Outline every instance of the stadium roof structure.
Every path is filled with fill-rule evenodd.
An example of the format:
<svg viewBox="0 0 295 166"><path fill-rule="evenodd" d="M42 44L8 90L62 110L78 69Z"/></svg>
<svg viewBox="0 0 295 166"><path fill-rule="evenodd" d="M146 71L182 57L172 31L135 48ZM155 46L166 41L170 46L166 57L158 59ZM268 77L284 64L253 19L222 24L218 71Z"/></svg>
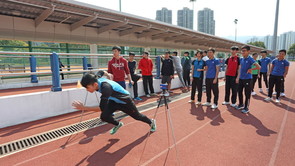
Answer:
<svg viewBox="0 0 295 166"><path fill-rule="evenodd" d="M70 0L2 0L0 3L0 39L35 41L58 42L94 44L119 45L156 48L179 49L189 49L193 50L200 49L207 49L212 46L218 51L228 51L231 46L235 45L240 47L245 44L234 41L207 34L158 21L108 9L84 3ZM251 51L259 52L262 48L252 46Z"/></svg>

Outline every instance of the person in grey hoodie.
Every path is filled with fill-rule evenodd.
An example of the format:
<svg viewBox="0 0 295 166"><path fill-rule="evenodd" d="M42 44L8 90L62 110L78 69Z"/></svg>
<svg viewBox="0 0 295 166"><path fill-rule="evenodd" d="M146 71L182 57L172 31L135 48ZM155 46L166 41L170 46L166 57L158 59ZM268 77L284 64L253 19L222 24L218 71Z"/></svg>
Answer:
<svg viewBox="0 0 295 166"><path fill-rule="evenodd" d="M181 60L179 56L177 56L178 53L177 52L173 52L173 56L171 57L173 61L174 67L178 75L178 76L183 88L182 90L183 92L187 92L188 90L185 84L183 77L183 69L181 64Z"/></svg>
<svg viewBox="0 0 295 166"><path fill-rule="evenodd" d="M181 62L181 63L183 70L183 79L187 88L187 90L190 90L190 73L192 61L191 62L191 57L189 56L189 52L184 52L184 57L182 57Z"/></svg>

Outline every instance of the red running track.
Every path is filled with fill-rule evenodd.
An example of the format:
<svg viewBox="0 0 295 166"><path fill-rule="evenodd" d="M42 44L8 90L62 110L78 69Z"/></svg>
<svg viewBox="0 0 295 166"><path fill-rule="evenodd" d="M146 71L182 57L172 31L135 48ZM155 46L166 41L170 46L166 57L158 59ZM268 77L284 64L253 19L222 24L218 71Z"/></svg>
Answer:
<svg viewBox="0 0 295 166"><path fill-rule="evenodd" d="M160 166L165 164L169 166L180 165L186 166L205 165L271 165L294 165L295 161L295 134L294 130L295 122L295 87L293 83L295 79L292 75L295 71L294 63L291 63L290 70L285 83L287 97L283 98L281 104L270 103L262 101L267 95L259 92L257 96L251 98L250 113L245 115L230 107L220 105L224 97L224 86L220 86L219 108L213 111L209 108L187 103L189 97L183 98L169 104L171 116L173 123L176 142L177 154L171 135L171 129L168 137L167 131L166 115L163 107L160 108L156 117L158 130L149 137L140 165ZM143 123L128 117L122 120L125 125L114 136L108 133L112 126L108 125L102 126L79 133L20 152L0 159L1 165L22 165L26 166L39 165L96 165L108 166L117 165L129 166L138 165L144 146L149 128L149 126ZM0 130L0 137L8 142L8 137L13 140L13 135L21 133L24 129L14 133L10 132L15 128L12 127ZM153 116L156 109L152 109L144 112L149 118ZM60 122L52 122L57 119L52 119L47 121L52 123L45 126L51 126ZM42 128L42 132L46 131L46 127L42 126L37 128ZM98 116L99 114L91 112L91 116ZM72 120L77 115L72 114ZM202 101L205 102L205 94ZM33 130L38 133L35 128L28 131ZM168 147L171 147L168 154ZM168 139L169 138L170 143L168 146ZM155 98L148 101L155 100Z"/></svg>

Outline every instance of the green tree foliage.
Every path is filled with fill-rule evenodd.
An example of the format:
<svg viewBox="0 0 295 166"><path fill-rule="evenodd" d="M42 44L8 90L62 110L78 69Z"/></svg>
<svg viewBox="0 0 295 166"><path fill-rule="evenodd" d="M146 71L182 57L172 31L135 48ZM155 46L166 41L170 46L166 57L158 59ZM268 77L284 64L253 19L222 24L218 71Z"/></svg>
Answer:
<svg viewBox="0 0 295 166"><path fill-rule="evenodd" d="M258 41L254 42L251 42L247 43L247 44L259 47L266 48L264 42Z"/></svg>
<svg viewBox="0 0 295 166"><path fill-rule="evenodd" d="M292 45L291 46L288 51L287 54L288 54L290 58L288 59L293 60L295 60L295 43Z"/></svg>
<svg viewBox="0 0 295 166"><path fill-rule="evenodd" d="M13 40L0 40L0 50L3 51L28 51L28 48L25 47L28 47L28 43L23 41Z"/></svg>

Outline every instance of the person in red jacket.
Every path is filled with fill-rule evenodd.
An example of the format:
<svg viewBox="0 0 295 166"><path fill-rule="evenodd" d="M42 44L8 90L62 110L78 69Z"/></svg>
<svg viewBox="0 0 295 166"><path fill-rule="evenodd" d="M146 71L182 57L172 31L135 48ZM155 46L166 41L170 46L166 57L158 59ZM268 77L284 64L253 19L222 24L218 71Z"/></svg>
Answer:
<svg viewBox="0 0 295 166"><path fill-rule="evenodd" d="M138 68L141 69L142 73L143 84L146 97L154 96L155 95L153 85L153 77L152 73L153 69L153 64L152 60L148 57L149 55L148 51L143 53L143 58L139 61L139 65ZM151 93L150 94L148 90L148 86L149 84L149 88Z"/></svg>
<svg viewBox="0 0 295 166"><path fill-rule="evenodd" d="M129 81L129 85L133 86L131 85L133 84L128 66L128 61L121 56L120 57L121 49L119 46L114 46L112 49L113 53L113 57L108 63L108 70L107 72L113 75L113 81L117 82L119 84L125 89L126 89L125 74L127 75Z"/></svg>

